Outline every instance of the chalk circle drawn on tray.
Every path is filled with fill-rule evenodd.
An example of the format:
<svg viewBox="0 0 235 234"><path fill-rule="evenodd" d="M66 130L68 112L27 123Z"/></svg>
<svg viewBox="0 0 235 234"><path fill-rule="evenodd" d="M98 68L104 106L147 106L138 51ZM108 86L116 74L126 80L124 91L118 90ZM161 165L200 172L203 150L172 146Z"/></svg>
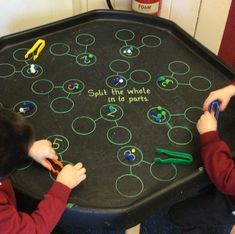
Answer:
<svg viewBox="0 0 235 234"><path fill-rule="evenodd" d="M46 95L50 93L54 88L54 85L52 81L45 79L39 79L41 80L36 80L36 81L32 83L31 88L32 92L38 95Z"/></svg>
<svg viewBox="0 0 235 234"><path fill-rule="evenodd" d="M126 87L127 85L127 80L124 76L120 75L111 75L107 77L105 81L105 83L109 88L114 89L122 89Z"/></svg>
<svg viewBox="0 0 235 234"><path fill-rule="evenodd" d="M60 114L64 114L69 112L73 109L74 105L74 101L71 98L67 97L59 97L55 98L51 101L50 106L51 110L55 113Z"/></svg>
<svg viewBox="0 0 235 234"><path fill-rule="evenodd" d="M63 43L55 43L51 45L49 49L50 53L55 56L61 56L68 55L69 51L70 53L70 48L67 44Z"/></svg>
<svg viewBox="0 0 235 234"><path fill-rule="evenodd" d="M84 33L82 34L78 34L75 40L76 40L76 43L81 46L85 46L85 47L93 45L95 42L95 37L93 35Z"/></svg>
<svg viewBox="0 0 235 234"><path fill-rule="evenodd" d="M150 173L154 179L155 179L162 182L166 182L174 180L177 176L177 169L175 165L173 164L158 164L154 162L153 162L150 167Z"/></svg>
<svg viewBox="0 0 235 234"><path fill-rule="evenodd" d="M186 145L190 143L193 139L193 135L191 131L191 130L186 127L182 126L173 126L168 130L167 135L170 141L175 144L180 145Z"/></svg>
<svg viewBox="0 0 235 234"><path fill-rule="evenodd" d="M28 169L33 163L34 162L33 159L32 160L29 156L22 164L23 165L21 165L16 169L20 171Z"/></svg>
<svg viewBox="0 0 235 234"><path fill-rule="evenodd" d="M100 110L100 114L101 118L102 118L108 121L116 121L120 120L123 116L124 114L123 110L120 106L116 104L110 103L111 104L106 104L101 107ZM114 110L115 108L115 112L110 112L110 105Z"/></svg>
<svg viewBox="0 0 235 234"><path fill-rule="evenodd" d="M14 108L13 106L13 111L17 113L19 113L25 117L28 118L34 116L37 111L38 108L36 103L30 100L24 100L22 101L21 101L15 104Z"/></svg>
<svg viewBox="0 0 235 234"><path fill-rule="evenodd" d="M91 118L87 116L79 116L73 120L71 125L72 129L76 134L81 135L87 135L91 134L95 131L96 127L96 121Z"/></svg>
<svg viewBox="0 0 235 234"><path fill-rule="evenodd" d="M80 93L84 90L85 86L85 85L81 80L75 79L69 79L64 82L62 86L64 91L65 92L69 94L76 94Z"/></svg>
<svg viewBox="0 0 235 234"><path fill-rule="evenodd" d="M114 126L110 128L107 133L107 138L109 141L111 143L115 145L124 145L130 142L132 138L132 134L130 130L126 127L122 126Z"/></svg>
<svg viewBox="0 0 235 234"><path fill-rule="evenodd" d="M168 68L169 71L176 75L184 75L188 73L189 71L190 73L190 66L186 63L182 61L173 61L169 63Z"/></svg>
<svg viewBox="0 0 235 234"><path fill-rule="evenodd" d="M166 75L161 75L156 78L156 83L159 88L165 91L171 91L177 89L179 85L179 82L173 77Z"/></svg>
<svg viewBox="0 0 235 234"><path fill-rule="evenodd" d="M56 134L54 135L50 135L52 136L47 137L47 141L48 139L52 144L53 149L55 150L57 154L62 154L67 151L67 150L69 147L69 140L67 139L68 138L62 135Z"/></svg>
<svg viewBox="0 0 235 234"><path fill-rule="evenodd" d="M139 48L133 45L124 45L126 46L122 46L119 51L120 55L121 55L127 58L133 58L137 57L140 53L140 52Z"/></svg>
<svg viewBox="0 0 235 234"><path fill-rule="evenodd" d="M190 122L194 124L196 124L198 120L203 113L203 109L201 107L193 106L188 108L187 108L184 113L185 118Z"/></svg>
<svg viewBox="0 0 235 234"><path fill-rule="evenodd" d="M136 166L143 162L143 154L141 150L137 147L133 145L127 145L122 147L117 151L117 158L118 160L122 165L130 167L131 166ZM134 160L128 160L126 157L126 153L129 152L134 156L133 159ZM134 153L133 151L134 149Z"/></svg>
<svg viewBox="0 0 235 234"><path fill-rule="evenodd" d="M90 66L96 63L97 59L95 55L91 53L86 52L84 53L79 54L76 58L76 63L82 66Z"/></svg>
<svg viewBox="0 0 235 234"><path fill-rule="evenodd" d="M130 80L135 83L138 84L146 84L150 82L151 80L151 75L148 71L140 69L136 70L135 70L130 73Z"/></svg>
<svg viewBox="0 0 235 234"><path fill-rule="evenodd" d="M147 47L152 48L159 47L161 44L161 40L158 36L154 35L147 35L143 37L142 40L141 39L143 45Z"/></svg>
<svg viewBox="0 0 235 234"><path fill-rule="evenodd" d="M118 40L126 42L124 41L130 41L134 39L135 37L135 36L134 32L128 29L122 29L118 30L115 34L115 36Z"/></svg>
<svg viewBox="0 0 235 234"><path fill-rule="evenodd" d="M212 85L211 81L207 78L202 76L193 76L195 77L191 77L189 81L189 86L190 84L191 88L197 91L206 91L210 89Z"/></svg>
<svg viewBox="0 0 235 234"><path fill-rule="evenodd" d="M33 53L26 59L25 60L25 55L28 51L30 49L26 48L20 48L16 50L13 52L13 58L15 61L22 62L28 62L30 59L31 61L34 55L34 53Z"/></svg>
<svg viewBox="0 0 235 234"><path fill-rule="evenodd" d="M15 67L12 65L8 63L1 63L0 66L0 78L7 78L13 76L16 71Z"/></svg>
<svg viewBox="0 0 235 234"><path fill-rule="evenodd" d="M124 174L117 178L115 183L115 187L118 193L122 196L128 198L132 198L137 197L142 193L144 189L144 185L142 181L138 176L131 174Z"/></svg>
<svg viewBox="0 0 235 234"><path fill-rule="evenodd" d="M154 124L160 125L165 124L169 122L171 118L171 114L167 109L162 107L159 105L154 107L153 107L149 109L147 113L147 117L150 122Z"/></svg>
<svg viewBox="0 0 235 234"><path fill-rule="evenodd" d="M32 65L27 65L23 67L21 72L24 77L26 78L33 79L37 78L43 74L43 68L39 65L37 63L37 71L34 75L30 70L30 66Z"/></svg>
<svg viewBox="0 0 235 234"><path fill-rule="evenodd" d="M109 65L110 70L116 73L124 73L128 71L129 71L130 67L130 63L124 60L120 59L115 59L117 60L113 60Z"/></svg>

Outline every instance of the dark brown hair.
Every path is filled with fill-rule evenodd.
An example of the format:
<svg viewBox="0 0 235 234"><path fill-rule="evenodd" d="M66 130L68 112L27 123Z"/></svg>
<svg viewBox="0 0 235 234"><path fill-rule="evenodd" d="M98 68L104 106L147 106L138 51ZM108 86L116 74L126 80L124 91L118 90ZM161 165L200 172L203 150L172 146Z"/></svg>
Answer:
<svg viewBox="0 0 235 234"><path fill-rule="evenodd" d="M28 154L29 148L33 142L34 136L33 128L29 121L21 115L4 108L0 108L0 178L9 174L14 170L27 158Z"/></svg>

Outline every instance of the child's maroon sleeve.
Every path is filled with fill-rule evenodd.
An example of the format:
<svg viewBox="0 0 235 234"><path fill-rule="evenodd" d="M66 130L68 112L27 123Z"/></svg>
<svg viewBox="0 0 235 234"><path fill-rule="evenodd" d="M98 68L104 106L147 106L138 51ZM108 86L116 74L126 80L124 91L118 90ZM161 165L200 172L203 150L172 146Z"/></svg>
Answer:
<svg viewBox="0 0 235 234"><path fill-rule="evenodd" d="M234 78L231 82L232 85L235 85L235 80Z"/></svg>
<svg viewBox="0 0 235 234"><path fill-rule="evenodd" d="M34 234L38 233L43 234L50 234L59 220L66 207L67 200L71 191L71 189L64 185L58 182L54 182L47 194L45 194L44 198L39 204L36 210L30 215L26 213L20 212L17 211L15 206L8 201L4 195L4 192L0 192L0 233L9 234L14 234L27 233Z"/></svg>
<svg viewBox="0 0 235 234"><path fill-rule="evenodd" d="M201 149L201 155L204 165L205 170L213 183L221 193L228 195L235 196L235 165L233 159L232 159L230 150L226 143L220 139L217 131L211 131L200 135Z"/></svg>

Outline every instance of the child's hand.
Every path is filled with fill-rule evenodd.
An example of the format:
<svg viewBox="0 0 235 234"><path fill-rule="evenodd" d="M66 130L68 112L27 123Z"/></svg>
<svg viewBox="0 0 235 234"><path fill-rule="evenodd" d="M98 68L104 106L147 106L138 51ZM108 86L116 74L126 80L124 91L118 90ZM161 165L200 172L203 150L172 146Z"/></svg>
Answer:
<svg viewBox="0 0 235 234"><path fill-rule="evenodd" d="M35 141L31 147L28 154L32 158L46 168L50 170L50 167L46 161L47 158L52 159L58 159L58 158L55 151L52 147L52 143L50 141L46 140L37 140L39 141Z"/></svg>
<svg viewBox="0 0 235 234"><path fill-rule="evenodd" d="M83 166L82 163L78 163L75 165L74 166L69 164L65 166L64 167L60 172L55 180L65 185L71 189L72 189L81 183L86 177L86 170Z"/></svg>
<svg viewBox="0 0 235 234"><path fill-rule="evenodd" d="M209 106L213 101L217 100L221 101L220 110L220 111L224 111L228 104L231 98L231 97L235 95L235 87L234 85L230 85L220 89L219 89L215 91L211 92L205 101L203 105L203 110L208 112Z"/></svg>
<svg viewBox="0 0 235 234"><path fill-rule="evenodd" d="M217 129L217 121L215 117L213 112L211 113L207 111L205 111L203 115L200 118L197 123L197 129L200 134L201 134L211 131L216 131Z"/></svg>

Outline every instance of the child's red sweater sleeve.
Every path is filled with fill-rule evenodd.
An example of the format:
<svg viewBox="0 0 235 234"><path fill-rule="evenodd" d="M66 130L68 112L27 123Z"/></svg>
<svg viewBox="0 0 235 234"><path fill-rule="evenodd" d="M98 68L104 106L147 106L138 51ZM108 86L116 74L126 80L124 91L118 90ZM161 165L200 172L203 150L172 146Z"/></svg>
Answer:
<svg viewBox="0 0 235 234"><path fill-rule="evenodd" d="M231 82L232 85L235 85L235 80L234 78Z"/></svg>
<svg viewBox="0 0 235 234"><path fill-rule="evenodd" d="M50 234L59 220L66 207L67 200L69 196L71 190L67 187L59 182L55 182L50 189L47 194L45 194L44 198L39 204L36 210L30 215L22 212L18 212L15 206L14 201L14 194L10 184L11 183L4 185L4 181L0 188L0 233L9 234L23 234L27 233L34 234L38 233L43 234ZM1 189L2 186L5 186L4 189Z"/></svg>
<svg viewBox="0 0 235 234"><path fill-rule="evenodd" d="M235 165L233 160L231 157L231 153L229 148L225 142L221 140L219 136L217 131L213 131L200 135L201 146L201 155L204 165L206 171L211 180L220 192L225 194L230 195L235 197Z"/></svg>

